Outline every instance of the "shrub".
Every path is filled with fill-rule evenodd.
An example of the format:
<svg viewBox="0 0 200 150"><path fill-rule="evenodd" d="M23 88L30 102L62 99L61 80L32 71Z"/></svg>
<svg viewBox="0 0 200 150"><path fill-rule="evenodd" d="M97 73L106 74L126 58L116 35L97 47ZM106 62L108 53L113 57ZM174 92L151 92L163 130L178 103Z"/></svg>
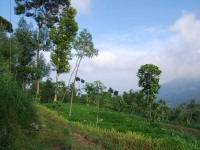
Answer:
<svg viewBox="0 0 200 150"><path fill-rule="evenodd" d="M16 135L20 135L19 133L21 128L26 128L35 117L35 108L33 103L29 96L27 95L22 91L20 89L17 85L13 80L12 75L9 70L7 65L4 60L2 56L0 54L0 69L2 73L0 75L0 127L0 148L3 149L11 149L8 147L12 147L12 149L16 149L14 147L16 139Z"/></svg>

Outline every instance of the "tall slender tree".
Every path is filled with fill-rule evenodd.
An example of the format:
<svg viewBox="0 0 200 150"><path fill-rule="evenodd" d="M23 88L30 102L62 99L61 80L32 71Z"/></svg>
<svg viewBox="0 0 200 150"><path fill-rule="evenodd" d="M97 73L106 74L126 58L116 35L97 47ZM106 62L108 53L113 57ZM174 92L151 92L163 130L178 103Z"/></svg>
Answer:
<svg viewBox="0 0 200 150"><path fill-rule="evenodd" d="M60 21L58 27L55 27L51 29L50 34L50 38L53 42L55 44L55 48L54 48L52 53L51 54L51 62L53 63L54 69L56 72L56 83L58 83L58 79L60 74L64 73L68 73L70 70L69 60L71 59L71 43L73 42L77 32L78 28L77 22L75 20L76 11L74 8L70 7L69 7L61 14ZM55 94L54 101L57 101L57 91L55 91Z"/></svg>
<svg viewBox="0 0 200 150"><path fill-rule="evenodd" d="M81 61L84 57L92 58L93 56L97 56L98 54L98 50L94 48L94 45L92 40L92 36L87 29L82 29L84 30L80 32L80 33L75 40L73 44L73 48L75 49L77 53L75 54L77 57L76 65L72 73L72 75L75 71L74 81L73 82L74 87L72 88L75 88L75 80L77 76L78 71ZM70 104L70 109L69 116L71 116L72 107L73 95L73 91L72 89Z"/></svg>

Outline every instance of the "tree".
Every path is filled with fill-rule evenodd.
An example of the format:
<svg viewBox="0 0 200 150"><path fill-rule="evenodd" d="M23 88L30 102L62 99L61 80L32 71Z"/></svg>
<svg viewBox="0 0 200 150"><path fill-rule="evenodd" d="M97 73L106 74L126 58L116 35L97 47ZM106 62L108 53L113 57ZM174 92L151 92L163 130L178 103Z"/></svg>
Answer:
<svg viewBox="0 0 200 150"><path fill-rule="evenodd" d="M193 118L193 115L196 113L199 106L198 103L197 105L195 100L191 100L191 101L186 107L186 108L188 112L188 123L190 124Z"/></svg>
<svg viewBox="0 0 200 150"><path fill-rule="evenodd" d="M18 24L18 28L15 30L14 35L19 43L20 43L21 49L19 56L18 54L17 63L17 68L16 73L18 77L19 80L21 80L22 90L24 90L26 86L26 81L28 80L29 76L34 74L36 68L31 67L29 64L33 61L33 57L35 56L35 50L37 47L37 46L34 42L34 32L32 26L27 24L25 19L23 17L19 20Z"/></svg>
<svg viewBox="0 0 200 150"><path fill-rule="evenodd" d="M40 53L40 49L41 50L45 51L50 49L50 41L49 41L47 32L49 27L50 28L54 26L53 25L60 19L58 19L61 12L70 5L70 1L68 0L15 0L16 4L15 10L15 14L20 15L25 15L26 17L30 17L34 19L36 21L38 28L37 37L36 35L37 41L37 68L40 68L39 63ZM41 78L38 73L37 79L36 94L36 98L39 93L39 85Z"/></svg>
<svg viewBox="0 0 200 150"><path fill-rule="evenodd" d="M12 64L15 64L16 58L15 56L18 55L21 50L21 47L19 43L16 39L16 38L12 36L9 38L7 35L7 34L5 30L5 26L0 25L0 52L3 56L6 61L8 62L10 61L14 63ZM10 53L10 50L12 50L12 53Z"/></svg>
<svg viewBox="0 0 200 150"><path fill-rule="evenodd" d="M161 99L157 102L160 103L161 109L161 119L163 123L164 120L164 107L166 106L166 102L162 99Z"/></svg>
<svg viewBox="0 0 200 150"><path fill-rule="evenodd" d="M93 99L96 103L97 110L96 119L96 126L98 125L99 119L100 103L101 99L102 101L106 100L107 102L107 99L104 99L103 96L104 95L106 94L103 92L106 88L102 82L98 80L96 81L95 81L92 83L87 83L85 84L85 88L84 88L86 92L87 92L89 93L87 94L94 95L94 99Z"/></svg>
<svg viewBox="0 0 200 150"><path fill-rule="evenodd" d="M161 117L159 109L160 105L160 103L156 102L155 101L152 105L152 117L153 117L152 121L156 122L154 121L160 121L160 115Z"/></svg>
<svg viewBox="0 0 200 150"><path fill-rule="evenodd" d="M55 44L55 48L51 54L51 61L53 64L54 69L56 72L56 84L58 81L59 75L63 73L68 73L70 70L69 60L71 56L71 43L73 42L77 32L78 28L77 22L75 20L76 11L74 8L70 7L71 8L66 9L61 15L58 27L55 27L51 29L50 34L50 38L53 42ZM57 101L57 91L55 91L55 94L54 101Z"/></svg>
<svg viewBox="0 0 200 150"><path fill-rule="evenodd" d="M80 85L81 87L80 82L82 83L86 82L84 80L79 78L80 77L76 77L75 81L76 79L76 83L77 81L79 85L78 92L79 97L81 94L81 90Z"/></svg>
<svg viewBox="0 0 200 150"><path fill-rule="evenodd" d="M78 52L75 54L77 57L76 65L72 73L73 74L75 70L74 82L73 80L74 86L73 88L75 88L75 80L77 76L78 71L81 61L84 57L92 58L93 56L97 56L98 54L98 50L94 48L94 45L92 41L92 35L86 30L88 29L82 29L84 30L80 32L79 36L77 36L73 44L73 48ZM73 91L72 89L70 104L70 109L69 116L71 116L72 107L73 95Z"/></svg>
<svg viewBox="0 0 200 150"><path fill-rule="evenodd" d="M11 33L13 32L12 24L8 21L2 17L0 15L0 25L5 27L5 31Z"/></svg>
<svg viewBox="0 0 200 150"><path fill-rule="evenodd" d="M144 96L142 95L145 95L141 92L134 92L131 88L128 93L126 92L123 93L123 97L125 102L127 105L125 111L126 109L126 113L128 113L140 115L142 116L144 112L143 110L144 110L145 101L144 100Z"/></svg>
<svg viewBox="0 0 200 150"><path fill-rule="evenodd" d="M109 86L108 92L112 95L114 91L111 86L110 88Z"/></svg>
<svg viewBox="0 0 200 150"><path fill-rule="evenodd" d="M143 88L142 91L143 92L145 93L147 102L148 104L148 115L147 120L152 121L152 105L155 99L156 99L156 95L158 92L160 88L159 82L160 76L160 75L162 72L158 67L152 64L145 64L147 65L142 65L139 70L138 69L137 75L139 78L138 86Z"/></svg>
<svg viewBox="0 0 200 150"><path fill-rule="evenodd" d="M41 94L41 103L49 103L53 102L54 93L55 89L55 83L53 83L51 78L49 78L44 82L42 82L42 86L40 87L42 87Z"/></svg>
<svg viewBox="0 0 200 150"><path fill-rule="evenodd" d="M114 96L118 96L118 91L115 90L114 92Z"/></svg>
<svg viewBox="0 0 200 150"><path fill-rule="evenodd" d="M186 104L184 103L180 104L175 110L175 112L174 116L175 114L175 119L181 124L188 122L187 121L187 115L185 111Z"/></svg>

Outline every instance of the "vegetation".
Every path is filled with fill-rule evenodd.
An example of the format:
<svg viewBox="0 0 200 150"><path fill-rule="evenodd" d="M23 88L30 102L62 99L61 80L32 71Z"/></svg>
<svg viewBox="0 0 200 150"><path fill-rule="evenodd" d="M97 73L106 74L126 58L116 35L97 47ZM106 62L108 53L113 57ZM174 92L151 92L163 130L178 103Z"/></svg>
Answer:
<svg viewBox="0 0 200 150"><path fill-rule="evenodd" d="M51 54L51 61L54 67L54 69L56 72L56 84L58 83L58 79L60 74L64 73L68 73L70 70L70 66L68 61L71 59L71 43L73 42L76 35L77 29L78 31L78 26L75 20L74 19L76 14L76 10L73 8L71 7L67 9L61 14L59 25L58 28L55 27L51 29L50 34L50 38L53 42L55 46L55 48ZM57 89L58 87L56 86L54 101L57 101Z"/></svg>
<svg viewBox="0 0 200 150"><path fill-rule="evenodd" d="M17 15L25 15L25 16L33 18L37 24L38 28L38 31L36 36L35 37L35 38L37 42L37 50L36 55L37 65L38 71L41 71L41 66L39 62L40 60L40 52L41 50L46 51L50 49L50 41L48 37L48 30L53 27L55 23L57 23L59 19L58 19L61 12L70 5L70 1L66 0L58 0L60 1L54 0L50 0L52 1L47 0L43 1L31 0L30 1L24 0L17 0L15 1L17 6L14 8L16 16ZM39 87L41 78L42 78L40 73L37 73L36 92L36 97L37 99L40 94L39 91Z"/></svg>
<svg viewBox="0 0 200 150"><path fill-rule="evenodd" d="M163 124L159 123L147 123L144 118L134 115L129 115L121 113L121 114L112 111L102 110L99 116L100 120L101 120L98 125L98 128L96 128L96 114L97 108L90 106L86 106L82 104L74 103L73 115L70 117L68 116L69 104L63 104L61 111L61 116L63 116L69 120L68 125L69 129L78 131L83 134L89 139L93 139L93 141L102 145L106 149L140 149L138 148L147 149L198 149L200 145L197 139L193 136L186 133L182 131L176 131L167 129ZM51 104L45 104L46 108L51 108Z"/></svg>
<svg viewBox="0 0 200 150"><path fill-rule="evenodd" d="M13 32L12 24L8 21L2 17L0 15L0 22L1 26L4 26L5 27L4 30L11 33Z"/></svg>
<svg viewBox="0 0 200 150"><path fill-rule="evenodd" d="M152 116L153 110L155 110L159 105L158 103L154 103L154 101L156 98L155 94L157 94L160 88L159 81L159 77L162 72L158 67L153 65L154 64L148 64L141 66L141 67L138 71L137 76L139 77L139 81L138 85L143 88L142 91L146 95L147 107L148 108L147 113L147 120L152 121Z"/></svg>
<svg viewBox="0 0 200 150"><path fill-rule="evenodd" d="M31 25L26 22L25 18L20 18L17 29L12 30L12 24L1 17L0 21L0 126L0 149L8 150L23 149L70 149L70 147L74 149L120 149L179 149L183 150L192 149L200 149L200 145L199 141L200 137L200 106L193 98L189 104L184 103L175 108L169 108L163 99L156 101L156 95L160 88L159 81L162 71L156 66L152 64L145 64L140 67L137 74L138 78L138 86L143 88L141 91L124 91L122 95L111 87L107 89L103 82L99 80L90 83L78 77L78 69L83 58L86 57L90 58L98 55L98 50L93 47L92 36L86 28L77 35L78 26L75 20L76 10L70 6L70 1L66 0L46 0L42 1L34 0L16 0L15 14L22 15L33 18L37 24L36 31ZM70 71L70 67L69 60L74 59L71 50L73 46L77 57L76 65L72 74L75 72L73 83L70 76L68 85L66 86L64 81L59 81L59 75ZM49 75L51 68L50 64L46 63L41 50L51 50L51 60L53 68L57 73L56 82L53 82ZM9 38L6 32L14 32ZM79 84L79 88L74 87L77 82ZM46 81L40 80L44 77L47 77ZM72 99L74 104L72 113ZM86 145L80 143L90 143Z"/></svg>
<svg viewBox="0 0 200 150"><path fill-rule="evenodd" d="M94 45L92 41L92 35L85 29L82 31L81 31L79 35L75 40L73 44L73 48L77 51L77 54L75 54L77 57L76 65L72 73L73 74L75 70L75 73L73 85L73 89L71 93L70 107L69 116L71 116L72 108L72 104L74 93L75 83L77 76L78 71L81 61L84 57L92 58L93 56L97 56L98 54L98 50L94 48Z"/></svg>
<svg viewBox="0 0 200 150"><path fill-rule="evenodd" d="M31 122L32 121L34 121L35 117L35 108L33 104L33 102L30 96L23 92L15 83L13 79L13 77L5 60L1 54L0 55L0 71L1 69L0 78L0 88L1 92L0 97L0 146L1 149L11 149L21 141L21 137L20 137L22 130L23 129L27 128Z"/></svg>

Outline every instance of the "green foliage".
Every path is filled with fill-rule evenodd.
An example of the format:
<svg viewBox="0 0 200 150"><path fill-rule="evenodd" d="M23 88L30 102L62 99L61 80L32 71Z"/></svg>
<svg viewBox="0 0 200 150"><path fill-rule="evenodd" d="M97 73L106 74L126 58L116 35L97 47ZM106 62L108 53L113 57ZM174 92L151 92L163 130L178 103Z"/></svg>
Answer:
<svg viewBox="0 0 200 150"><path fill-rule="evenodd" d="M16 65L17 79L18 80L21 82L22 88L24 90L26 86L26 82L29 80L32 80L33 78L34 73L36 73L36 67L30 65L33 63L33 58L35 55L35 49L37 48L37 44L35 44L34 39L34 33L32 25L28 25L26 22L26 21L23 17L19 20L18 24L18 28L15 30L14 35L21 46L20 53L17 57L17 61L18 60Z"/></svg>
<svg viewBox="0 0 200 150"><path fill-rule="evenodd" d="M104 91L106 88L102 82L98 80L96 81L95 81L91 83L86 82L85 87L84 85L84 89L87 93L90 98L91 103L99 108L102 106L104 106L105 102L108 102L109 99L108 98L107 92L104 92Z"/></svg>
<svg viewBox="0 0 200 150"><path fill-rule="evenodd" d="M156 97L155 94L157 94L159 89L160 89L159 80L160 75L162 72L158 67L153 65L154 64L145 64L147 65L142 65L138 71L137 76L139 77L139 81L138 85L143 88L142 91L146 94L148 95L148 99L151 103Z"/></svg>
<svg viewBox="0 0 200 150"><path fill-rule="evenodd" d="M49 103L53 102L54 91L55 91L54 83L53 83L51 78L49 78L44 82L42 82L41 89L41 102L44 103Z"/></svg>
<svg viewBox="0 0 200 150"><path fill-rule="evenodd" d="M3 25L5 27L5 31L12 33L13 31L12 24L8 21L2 17L0 15L0 25Z"/></svg>
<svg viewBox="0 0 200 150"><path fill-rule="evenodd" d="M57 47L56 49L61 50L63 50L67 52L68 55L71 49L71 42L73 42L76 35L76 33L78 30L78 26L76 20L75 22L75 17L76 13L77 13L75 9L71 7L68 8L62 12L58 26L59 27L53 27L50 32L50 37L53 42Z"/></svg>
<svg viewBox="0 0 200 150"><path fill-rule="evenodd" d="M97 56L98 54L98 50L94 48L94 45L92 40L92 36L88 31L87 29L82 29L84 30L80 32L79 36L77 36L73 44L73 48L77 51L77 54L74 54L80 58L86 57L91 58L94 56Z"/></svg>
<svg viewBox="0 0 200 150"><path fill-rule="evenodd" d="M1 135L3 139L1 140L0 141L0 147L4 149L9 149L13 147L18 140L15 141L15 135L20 134L19 132L22 128L26 128L31 122L31 121L35 119L35 108L32 99L27 95L20 90L13 80L11 73L9 71L6 63L1 54L0 57L0 70L4 71L0 75L0 92L1 90L0 97L0 129Z"/></svg>
<svg viewBox="0 0 200 150"><path fill-rule="evenodd" d="M152 121L152 106L153 102L156 98L156 95L154 94L157 94L160 88L159 81L160 74L163 72L157 67L152 64L145 64L147 65L142 65L139 70L138 69L137 75L139 78L138 86L143 88L142 91L143 92L146 94L146 98L148 105L148 114L147 118L151 121Z"/></svg>
<svg viewBox="0 0 200 150"><path fill-rule="evenodd" d="M58 100L57 101L53 101L52 107L53 106L61 106L62 104L62 102Z"/></svg>
<svg viewBox="0 0 200 150"><path fill-rule="evenodd" d="M28 0L30 1L24 0L16 0L16 5L14 8L16 16L17 15L25 15L25 16L34 18L37 23L39 28L46 27L51 28L57 21L58 23L58 16L60 13L60 11L64 9L70 5L70 1L68 0L50 0L52 1L46 0L42 1L34 0Z"/></svg>
<svg viewBox="0 0 200 150"><path fill-rule="evenodd" d="M77 32L78 28L77 22L75 20L76 11L74 8L70 7L64 11L62 12L58 26L59 27L55 27L50 30L50 38L55 45L55 48L51 54L51 61L54 68L52 69L55 70L57 74L56 77L56 82L58 82L58 78L60 74L64 73L68 73L70 70L69 60L71 59L71 43L73 42ZM55 96L54 100L55 102L57 98L57 94L55 92Z"/></svg>
<svg viewBox="0 0 200 150"><path fill-rule="evenodd" d="M15 13L15 14L20 15L24 15L28 17L32 17L36 22L38 27L38 31L35 32L35 41L37 44L37 58L36 56L37 64L37 72L36 76L37 80L36 90L36 94L39 93L39 87L40 83L39 83L41 78L43 77L40 75L44 73L42 72L41 71L41 66L42 68L44 67L40 65L41 61L40 60L40 50L49 50L51 47L52 46L49 38L48 37L48 32L49 28L52 28L55 23L58 22L58 18L63 9L64 9L70 5L70 2L67 0L58 0L60 1L54 0L50 0L52 1L47 0L43 1L31 0L30 1L24 0L16 0L16 6L14 7Z"/></svg>
<svg viewBox="0 0 200 150"><path fill-rule="evenodd" d="M14 65L16 62L16 57L14 56L18 55L21 50L21 47L17 40L13 37L9 38L7 35L7 34L4 29L5 29L4 27L0 25L0 52L3 56L6 61L10 61L11 60ZM12 50L12 53L10 53L10 50Z"/></svg>

